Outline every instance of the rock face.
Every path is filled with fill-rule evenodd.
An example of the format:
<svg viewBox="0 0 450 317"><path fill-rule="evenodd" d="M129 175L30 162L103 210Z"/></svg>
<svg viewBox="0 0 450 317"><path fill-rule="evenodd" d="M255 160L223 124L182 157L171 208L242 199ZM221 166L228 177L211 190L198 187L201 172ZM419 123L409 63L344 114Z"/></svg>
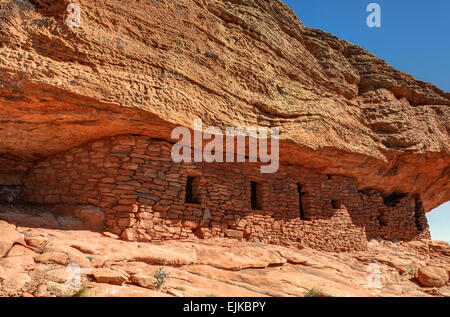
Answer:
<svg viewBox="0 0 450 317"><path fill-rule="evenodd" d="M66 8L70 1L7 0L0 2L0 118L0 185L20 185L24 174L35 161L100 138L122 134L138 134L169 141L172 128L179 125L193 128L193 118L202 118L207 126L281 126L280 155L282 161L313 169L322 174L336 174L354 178L360 189L379 191L382 195L405 194L411 198L419 195L424 209L428 211L449 199L449 133L450 127L449 94L396 70L361 48L321 31L305 27L288 7L277 0L213 0L147 1L127 0L77 1L81 9L80 27L68 27Z"/></svg>
<svg viewBox="0 0 450 317"><path fill-rule="evenodd" d="M218 238L203 240L166 241L157 243L128 242L104 236L99 232L73 230L57 228L43 228L29 227L23 222L6 224L0 221L0 230L8 230L12 241L19 241L4 255L0 255L0 296L187 296L226 296L249 297L272 296L303 296L308 290L320 288L328 296L450 296L450 287L446 270L450 261L448 244L443 242L437 243L427 240L407 242L395 242L373 239L369 241L367 250L342 253L324 252L309 248L295 249L280 246ZM427 286L433 283L433 287L423 287L414 279L423 282L422 275L428 280ZM0 218L4 213L4 207L0 206ZM19 209L7 213L23 213ZM20 235L26 241L18 240Z"/></svg>

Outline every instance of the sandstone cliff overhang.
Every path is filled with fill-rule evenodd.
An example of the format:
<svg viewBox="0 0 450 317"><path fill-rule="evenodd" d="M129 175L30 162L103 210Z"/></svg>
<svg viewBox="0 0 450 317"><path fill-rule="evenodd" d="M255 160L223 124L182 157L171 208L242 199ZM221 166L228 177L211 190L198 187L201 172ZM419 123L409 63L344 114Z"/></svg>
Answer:
<svg viewBox="0 0 450 317"><path fill-rule="evenodd" d="M8 0L0 4L0 184L20 184L22 174L34 161L102 137L123 134L139 134L169 141L172 129L179 125L191 127L195 118L202 118L206 125L225 126L281 126L280 151L282 161L300 164L324 173L355 177L361 188L376 189L388 195L395 193L419 194L427 211L450 199L450 140L450 94L396 70L361 48L321 31L305 27L285 4L276 0L162 0L148 1L126 0L77 1L82 11L80 28L71 28L65 23L68 1Z"/></svg>

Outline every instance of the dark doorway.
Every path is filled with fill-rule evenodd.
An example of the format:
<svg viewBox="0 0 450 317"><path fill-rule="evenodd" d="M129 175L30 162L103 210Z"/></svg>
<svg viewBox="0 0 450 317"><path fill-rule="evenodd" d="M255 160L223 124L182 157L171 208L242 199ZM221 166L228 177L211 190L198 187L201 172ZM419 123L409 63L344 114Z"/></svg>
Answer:
<svg viewBox="0 0 450 317"><path fill-rule="evenodd" d="M344 201L342 200L331 200L332 209L334 210L343 209L345 208Z"/></svg>
<svg viewBox="0 0 450 317"><path fill-rule="evenodd" d="M200 200L198 196L198 180L197 178L192 176L188 176L187 179L186 186L186 190L185 203L195 204L199 204Z"/></svg>
<svg viewBox="0 0 450 317"><path fill-rule="evenodd" d="M262 193L261 184L257 182L253 181L251 181L251 206L252 210L262 210Z"/></svg>
<svg viewBox="0 0 450 317"><path fill-rule="evenodd" d="M302 198L307 193L303 192L303 185L299 183L297 183L297 187L299 200L299 209L300 219L302 220L306 220L303 203Z"/></svg>
<svg viewBox="0 0 450 317"><path fill-rule="evenodd" d="M340 208L339 202L336 200L331 200L332 209L336 209L335 210Z"/></svg>
<svg viewBox="0 0 450 317"><path fill-rule="evenodd" d="M425 218L425 213L424 211L422 202L419 196L417 195L416 194L414 198L415 200L415 215L414 213L416 227L419 232L423 232L424 230L423 218Z"/></svg>

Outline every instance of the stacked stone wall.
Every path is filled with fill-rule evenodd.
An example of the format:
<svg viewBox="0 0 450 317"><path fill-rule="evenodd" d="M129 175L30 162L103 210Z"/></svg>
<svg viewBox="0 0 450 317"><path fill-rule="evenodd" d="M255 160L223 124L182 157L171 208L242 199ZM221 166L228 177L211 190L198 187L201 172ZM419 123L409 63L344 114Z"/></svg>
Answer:
<svg viewBox="0 0 450 317"><path fill-rule="evenodd" d="M307 246L328 251L364 250L367 246L368 238L380 237L386 239L407 240L430 237L423 209L419 197L401 196L386 200L376 190L361 191L352 178L336 175L323 175L296 165L281 164L279 171L274 174L261 174L259 163L173 163L170 153L172 147L170 143L145 137L127 135L101 139L44 159L31 168L24 178L22 198L28 202L43 204L88 204L101 207L105 213L105 228L127 240L154 241L173 239L223 237L266 243ZM186 184L189 176L195 179L195 195L198 203L186 203ZM251 181L258 183L258 201L261 210L253 210L251 202ZM301 184L301 201L304 208L301 217L298 184Z"/></svg>

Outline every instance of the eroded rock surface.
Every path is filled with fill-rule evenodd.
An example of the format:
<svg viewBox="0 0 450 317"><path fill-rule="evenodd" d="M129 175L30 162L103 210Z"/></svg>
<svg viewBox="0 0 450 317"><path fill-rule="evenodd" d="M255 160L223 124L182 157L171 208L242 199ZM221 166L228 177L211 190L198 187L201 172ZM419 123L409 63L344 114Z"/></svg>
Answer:
<svg viewBox="0 0 450 317"><path fill-rule="evenodd" d="M376 189L388 195L394 193L420 194L427 212L450 198L449 175L449 131L450 127L449 94L396 70L361 48L321 31L305 27L285 4L277 0L212 0L148 1L126 0L77 1L82 9L80 28L71 28L65 23L69 1L5 0L0 3L0 184L20 184L21 176L36 160L102 137L123 134L141 134L168 140L173 127L179 125L192 127L194 118L202 118L205 125L228 126L281 126L281 159L327 173L356 177L361 188Z"/></svg>
<svg viewBox="0 0 450 317"><path fill-rule="evenodd" d="M381 240L370 240L368 251L355 251L344 253L323 252L308 248L296 249L259 243L240 242L224 239L171 241L156 243L126 242L107 234L97 232L52 228L36 228L18 223L12 224L0 222L1 233L6 227L10 233L9 248L0 258L0 296L202 296L234 296L238 297L253 296L304 296L309 289L321 289L324 296L450 296L450 287L447 276L441 275L450 271L449 243L426 240L407 242L392 242ZM428 284L425 288L420 284L426 273ZM163 275L160 283L157 277ZM1 207L0 216L4 213Z"/></svg>

